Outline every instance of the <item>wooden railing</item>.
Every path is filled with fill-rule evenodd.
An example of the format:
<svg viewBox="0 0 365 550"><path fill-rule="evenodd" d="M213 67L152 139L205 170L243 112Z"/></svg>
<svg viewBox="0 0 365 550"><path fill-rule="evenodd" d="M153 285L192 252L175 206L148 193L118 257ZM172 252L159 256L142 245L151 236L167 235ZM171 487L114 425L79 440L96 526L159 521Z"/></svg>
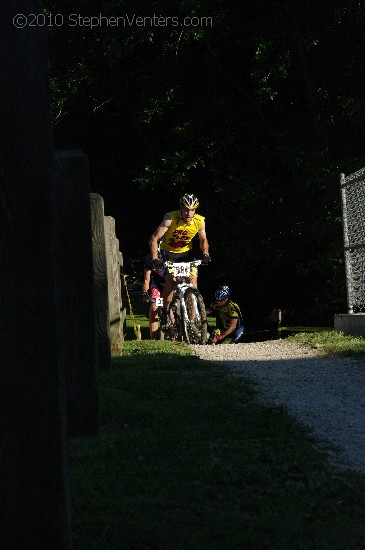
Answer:
<svg viewBox="0 0 365 550"><path fill-rule="evenodd" d="M91 213L93 256L94 288L94 296L98 363L101 369L110 368L111 356L121 355L122 345L124 340L126 311L123 295L124 286L123 281L123 257L119 249L119 243L115 233L115 219L104 215L104 201L100 195L93 193L90 195L91 201Z"/></svg>

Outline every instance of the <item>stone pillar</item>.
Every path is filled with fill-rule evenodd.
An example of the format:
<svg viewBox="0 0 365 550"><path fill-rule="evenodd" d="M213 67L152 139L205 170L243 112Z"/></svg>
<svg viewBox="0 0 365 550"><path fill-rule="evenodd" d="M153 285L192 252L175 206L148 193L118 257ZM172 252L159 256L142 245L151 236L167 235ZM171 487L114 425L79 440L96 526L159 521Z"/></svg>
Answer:
<svg viewBox="0 0 365 550"><path fill-rule="evenodd" d="M0 129L0 322L0 488L1 502L0 527L0 545L2 549L33 550L47 548L54 550L71 548L64 378L58 351L58 334L54 279L58 266L54 236L53 184L52 177L53 156L51 138L48 81L47 28L38 26L26 26L20 30L14 24L16 14L40 13L40 2L33 0L14 0L0 3L0 81L1 124Z"/></svg>
<svg viewBox="0 0 365 550"><path fill-rule="evenodd" d="M121 319L121 281L119 259L119 242L115 234L115 220L110 216L104 216L104 224L106 251L106 261L107 267L108 289L109 319L110 327L111 352L112 356L119 356L122 350L123 338Z"/></svg>
<svg viewBox="0 0 365 550"><path fill-rule="evenodd" d="M93 288L93 265L89 187L89 176L88 157L78 150L55 151L56 173L56 201L59 266L57 296L60 342L60 350L64 364L66 379L68 434L73 436L97 435L99 420L95 327Z"/></svg>
<svg viewBox="0 0 365 550"><path fill-rule="evenodd" d="M365 313L357 313L353 314L338 314L334 316L334 330L338 332L342 332L347 335L355 336L365 338Z"/></svg>
<svg viewBox="0 0 365 550"><path fill-rule="evenodd" d="M90 193L91 209L92 240L93 248L94 280L94 296L96 327L97 354L98 362L98 367L103 370L111 368L111 354L110 331L109 315L108 296L108 285L106 257L104 221L104 203L102 197L95 193Z"/></svg>

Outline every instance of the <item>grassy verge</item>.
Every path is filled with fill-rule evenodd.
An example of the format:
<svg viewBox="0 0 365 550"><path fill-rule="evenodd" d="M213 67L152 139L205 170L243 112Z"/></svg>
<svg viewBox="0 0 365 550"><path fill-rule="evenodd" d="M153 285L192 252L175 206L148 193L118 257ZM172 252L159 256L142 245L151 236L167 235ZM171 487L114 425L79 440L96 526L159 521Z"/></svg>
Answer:
<svg viewBox="0 0 365 550"><path fill-rule="evenodd" d="M135 292L130 294L130 300L132 308L132 313L128 301L127 310L127 324L126 339L127 341L136 339L134 324L140 326L142 340L146 340L149 339L149 324L148 319L149 307L148 303L142 302L142 292ZM133 315L132 317L131 312Z"/></svg>
<svg viewBox="0 0 365 550"><path fill-rule="evenodd" d="M289 337L295 339L296 341L320 350L329 355L337 355L359 357L365 357L365 339L360 337L351 336L347 336L333 330L334 331L313 332L296 334L295 336Z"/></svg>
<svg viewBox="0 0 365 550"><path fill-rule="evenodd" d="M284 410L259 406L247 381L226 376L227 371L190 355L187 346L169 342L127 341L123 357L114 359L112 371L100 375L102 428L99 438L71 440L71 480L73 511L74 550L139 549L307 549L356 549L365 547L365 477L349 472L341 473L329 467L325 456L316 450L306 429L292 420Z"/></svg>

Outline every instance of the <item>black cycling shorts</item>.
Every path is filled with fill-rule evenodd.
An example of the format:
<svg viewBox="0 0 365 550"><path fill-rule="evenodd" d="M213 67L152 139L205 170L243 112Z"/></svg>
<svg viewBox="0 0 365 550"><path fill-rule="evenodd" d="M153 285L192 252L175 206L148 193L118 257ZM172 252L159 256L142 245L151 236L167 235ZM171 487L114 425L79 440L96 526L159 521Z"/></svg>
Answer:
<svg viewBox="0 0 365 550"><path fill-rule="evenodd" d="M190 250L186 252L173 252L162 250L161 251L164 262L165 261L167 260L175 263L184 262L191 262L195 260L196 259L193 250Z"/></svg>

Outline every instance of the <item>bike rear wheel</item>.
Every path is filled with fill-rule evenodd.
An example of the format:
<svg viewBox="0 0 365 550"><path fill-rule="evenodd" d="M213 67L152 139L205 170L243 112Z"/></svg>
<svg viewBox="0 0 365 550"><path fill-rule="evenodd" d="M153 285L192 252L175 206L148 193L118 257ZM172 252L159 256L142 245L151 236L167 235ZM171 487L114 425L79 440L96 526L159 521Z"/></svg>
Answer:
<svg viewBox="0 0 365 550"><path fill-rule="evenodd" d="M207 321L205 305L202 296L198 290L194 288L188 288L184 294L184 299L188 317L188 321L184 325L184 333L186 342L192 344L205 344L207 339Z"/></svg>

